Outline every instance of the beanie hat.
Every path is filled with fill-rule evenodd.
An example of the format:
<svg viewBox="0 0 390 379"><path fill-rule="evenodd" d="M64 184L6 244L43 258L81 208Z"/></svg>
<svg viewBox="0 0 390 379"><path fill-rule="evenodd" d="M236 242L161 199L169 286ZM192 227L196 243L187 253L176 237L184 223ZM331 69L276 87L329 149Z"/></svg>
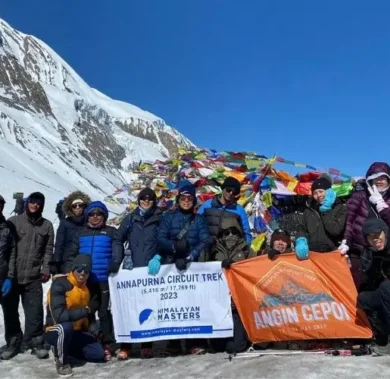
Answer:
<svg viewBox="0 0 390 379"><path fill-rule="evenodd" d="M147 187L143 189L139 192L137 199L139 205L140 200L144 197L149 197L150 200L154 202L156 201L157 197L155 192L150 188Z"/></svg>
<svg viewBox="0 0 390 379"><path fill-rule="evenodd" d="M189 195L193 197L194 201L194 206L197 204L196 191L195 187L191 184L187 184L179 188L178 193L178 198L182 195Z"/></svg>
<svg viewBox="0 0 390 379"><path fill-rule="evenodd" d="M286 243L287 243L287 247L291 247L291 238L288 232L280 229L274 231L271 237L270 244L271 248L273 248L273 243L276 241L281 240Z"/></svg>
<svg viewBox="0 0 390 379"><path fill-rule="evenodd" d="M312 193L316 190L319 189L321 189L326 190L331 188L332 186L332 185L331 181L324 177L319 177L319 178L314 181L313 181L311 189Z"/></svg>
<svg viewBox="0 0 390 379"><path fill-rule="evenodd" d="M221 187L223 190L227 188L233 188L236 195L240 194L241 189L241 185L239 181L236 178L232 177L227 177L223 183Z"/></svg>
<svg viewBox="0 0 390 379"><path fill-rule="evenodd" d="M366 236L370 233L378 233L383 231L387 236L389 233L389 228L385 222L383 220L375 218L370 218L365 221L365 222L362 229L364 236Z"/></svg>
<svg viewBox="0 0 390 379"><path fill-rule="evenodd" d="M105 221L108 217L109 212L108 210L104 203L103 203L99 201L94 201L90 203L86 209L85 214L86 218L88 218L89 214L96 211L100 211L103 212Z"/></svg>
<svg viewBox="0 0 390 379"><path fill-rule="evenodd" d="M91 256L86 254L79 254L74 258L72 266L72 271L77 267L82 266L89 270L90 272L91 268Z"/></svg>

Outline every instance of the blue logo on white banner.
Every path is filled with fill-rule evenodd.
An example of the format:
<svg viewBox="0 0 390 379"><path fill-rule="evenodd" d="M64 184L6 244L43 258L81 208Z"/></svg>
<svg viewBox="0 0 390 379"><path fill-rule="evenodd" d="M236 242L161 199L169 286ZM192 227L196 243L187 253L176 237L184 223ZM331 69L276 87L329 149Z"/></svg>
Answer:
<svg viewBox="0 0 390 379"><path fill-rule="evenodd" d="M233 336L233 327L230 296L227 283L219 262L210 262L208 263L191 263L186 271L178 271L174 265L163 265L157 277L148 275L147 268L138 268L131 270L120 270L118 274L109 278L111 302L115 333L117 342L143 342L182 338L224 338Z"/></svg>

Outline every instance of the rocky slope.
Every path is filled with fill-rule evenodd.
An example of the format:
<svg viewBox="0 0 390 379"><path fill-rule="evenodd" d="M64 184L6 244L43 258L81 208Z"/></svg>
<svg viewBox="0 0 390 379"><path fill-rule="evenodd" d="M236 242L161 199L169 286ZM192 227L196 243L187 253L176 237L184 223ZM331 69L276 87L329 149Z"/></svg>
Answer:
<svg viewBox="0 0 390 379"><path fill-rule="evenodd" d="M96 194L108 194L115 188L129 181L129 168L136 161L161 159L172 153L182 144L190 145L192 143L160 118L135 106L111 99L98 91L89 87L69 65L45 43L32 36L20 33L0 18L0 146L2 153L0 157L0 169L10 169L5 162L12 161L14 171L20 174L27 170L29 178L55 188L57 184L48 174L42 178L42 172L50 172L69 183L69 192L75 188L85 189ZM14 187L15 191L24 189Z"/></svg>

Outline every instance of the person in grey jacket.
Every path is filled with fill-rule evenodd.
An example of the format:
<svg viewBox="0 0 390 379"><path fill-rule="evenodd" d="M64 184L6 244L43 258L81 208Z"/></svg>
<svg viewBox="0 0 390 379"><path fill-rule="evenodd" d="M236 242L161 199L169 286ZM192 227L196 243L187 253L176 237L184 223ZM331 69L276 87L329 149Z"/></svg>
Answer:
<svg viewBox="0 0 390 379"><path fill-rule="evenodd" d="M24 343L39 359L48 358L48 352L44 349L43 330L43 292L42 283L46 283L50 278L49 263L52 259L54 243L54 232L52 222L42 217L45 201L43 193L34 192L27 199L25 212L20 215L11 217L8 221L12 224L16 238L16 279L7 303L9 320L5 325L6 335L17 337L7 349L7 354L2 354L2 359L10 359L20 351L23 336L20 324L18 310L20 296L25 315Z"/></svg>

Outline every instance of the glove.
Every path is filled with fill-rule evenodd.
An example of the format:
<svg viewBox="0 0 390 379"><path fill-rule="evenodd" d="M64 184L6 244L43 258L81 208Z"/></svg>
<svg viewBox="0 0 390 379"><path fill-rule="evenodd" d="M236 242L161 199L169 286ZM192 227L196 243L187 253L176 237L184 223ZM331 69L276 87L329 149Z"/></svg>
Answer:
<svg viewBox="0 0 390 379"><path fill-rule="evenodd" d="M158 274L161 266L161 256L157 254L149 261L148 268L148 274L153 276Z"/></svg>
<svg viewBox="0 0 390 379"><path fill-rule="evenodd" d="M338 248L338 249L342 255L346 255L349 250L349 246L347 245L347 241L344 239L341 244Z"/></svg>
<svg viewBox="0 0 390 379"><path fill-rule="evenodd" d="M187 268L187 263L189 263L189 262L188 258L178 258L180 259L176 259L175 263L177 270L182 271L186 270Z"/></svg>
<svg viewBox="0 0 390 379"><path fill-rule="evenodd" d="M114 274L118 273L118 272L120 268L120 264L116 262L111 262L109 265L108 270L108 274Z"/></svg>
<svg viewBox="0 0 390 379"><path fill-rule="evenodd" d="M50 279L50 275L45 274L41 274L41 280L43 283L47 283Z"/></svg>
<svg viewBox="0 0 390 379"><path fill-rule="evenodd" d="M221 262L221 267L224 269L229 269L232 263L235 263L230 259L226 259Z"/></svg>
<svg viewBox="0 0 390 379"><path fill-rule="evenodd" d="M323 202L319 208L320 212L327 212L331 210L334 203L336 199L336 192L332 189L330 188L325 191L325 198Z"/></svg>
<svg viewBox="0 0 390 379"><path fill-rule="evenodd" d="M6 278L3 282L1 292L2 290L2 295L3 297L7 296L10 292L12 288L12 280L10 278Z"/></svg>
<svg viewBox="0 0 390 379"><path fill-rule="evenodd" d="M297 255L298 260L305 260L309 258L309 249L307 240L305 237L301 237L297 239L295 245L296 257Z"/></svg>
<svg viewBox="0 0 390 379"><path fill-rule="evenodd" d="M376 206L377 211L380 212L385 209L389 207L383 198L379 191L375 185L373 185L373 187L368 186L368 190L371 196L370 195L369 200L372 204Z"/></svg>
<svg viewBox="0 0 390 379"><path fill-rule="evenodd" d="M50 261L49 263L49 267L50 273L52 276L56 275L61 272L60 267L62 263L63 262L54 261Z"/></svg>
<svg viewBox="0 0 390 379"><path fill-rule="evenodd" d="M343 256L345 257L350 268L352 267L351 261L348 254L347 254L349 250L349 246L347 245L347 241L344 239L341 244L338 248L338 249Z"/></svg>
<svg viewBox="0 0 390 379"><path fill-rule="evenodd" d="M189 248L189 244L188 244L187 240L183 239L180 240L175 242L174 244L174 248L175 256L180 258L184 258L187 257Z"/></svg>

